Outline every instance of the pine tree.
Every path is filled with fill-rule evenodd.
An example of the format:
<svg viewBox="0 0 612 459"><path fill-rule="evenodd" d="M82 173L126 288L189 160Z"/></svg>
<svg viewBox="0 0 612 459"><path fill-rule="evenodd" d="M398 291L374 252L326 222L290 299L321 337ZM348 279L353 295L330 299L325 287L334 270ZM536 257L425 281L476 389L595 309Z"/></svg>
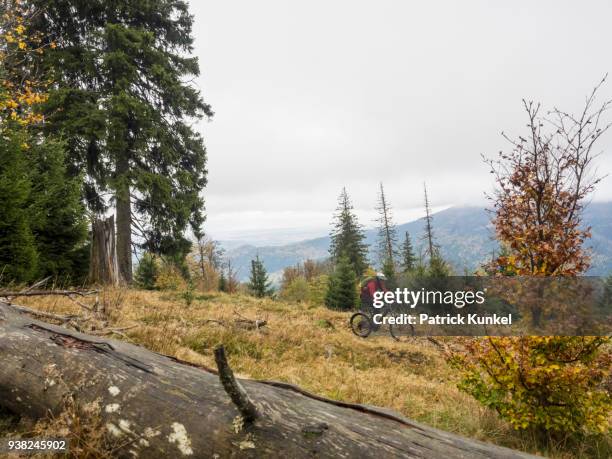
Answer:
<svg viewBox="0 0 612 459"><path fill-rule="evenodd" d="M389 282L394 282L396 272L397 240L397 232L396 227L393 221L391 208L384 192L383 184L380 182L379 201L377 208L379 215L378 221L379 227L378 231L379 243L379 256L383 271L387 277Z"/></svg>
<svg viewBox="0 0 612 459"><path fill-rule="evenodd" d="M345 188L343 188L339 198L339 204L334 216L335 220L331 234L330 254L333 262L337 264L342 254L345 255L348 259L355 276L361 276L367 266L367 247L364 242L365 238L365 234L354 213L352 204Z"/></svg>
<svg viewBox="0 0 612 459"><path fill-rule="evenodd" d="M406 273L412 271L416 268L416 259L410 237L408 232L406 230L404 241L402 245L401 254L401 267L403 272Z"/></svg>
<svg viewBox="0 0 612 459"><path fill-rule="evenodd" d="M357 280L349 258L345 255L340 256L333 273L329 276L327 293L325 299L326 306L331 309L342 310L347 310L354 309L358 302L356 286Z"/></svg>
<svg viewBox="0 0 612 459"><path fill-rule="evenodd" d="M117 2L98 0L31 0L39 12L30 27L44 37L61 37L59 43L43 56L43 64L53 72L55 87L50 93L47 108L49 123L45 124L46 133L60 133L67 141L69 160L76 174L85 173L84 196L92 212L105 213L108 202L104 195L112 194L116 214L118 259L121 275L127 281L131 280L132 231L137 231L146 249L156 254L185 256L190 249L184 233L189 224L196 233L203 222L201 192L206 183L205 149L201 138L191 126L191 120L212 115L210 107L202 101L199 91L189 81L200 73L197 58L191 56L193 17L189 14L187 2L134 0Z"/></svg>
<svg viewBox="0 0 612 459"><path fill-rule="evenodd" d="M250 277L248 285L250 291L257 297L261 298L270 294L271 292L271 283L269 282L267 272L263 263L257 254L255 259L251 261L251 268Z"/></svg>

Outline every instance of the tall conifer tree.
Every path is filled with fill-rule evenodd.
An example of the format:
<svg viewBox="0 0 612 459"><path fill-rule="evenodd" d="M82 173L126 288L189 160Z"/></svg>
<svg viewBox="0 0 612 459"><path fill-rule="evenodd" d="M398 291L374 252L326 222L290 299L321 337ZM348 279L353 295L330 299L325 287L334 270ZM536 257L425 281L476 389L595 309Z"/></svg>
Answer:
<svg viewBox="0 0 612 459"><path fill-rule="evenodd" d="M109 204L114 206L116 215L118 260L122 277L131 281L132 231L137 231L143 246L153 253L184 255L190 246L183 234L189 223L197 233L203 220L201 191L205 185L205 150L201 137L191 128L191 120L212 114L210 107L203 102L198 90L187 82L200 73L197 58L191 57L193 20L186 2L170 0L125 0L120 2L103 0L31 0L41 11L31 26L42 35L57 40L57 46L44 55L44 65L53 72L54 87L50 94L47 109L50 122L45 127L49 132L61 134L67 141L69 160L75 174L85 173L84 196L91 210L103 214Z"/></svg>
<svg viewBox="0 0 612 459"><path fill-rule="evenodd" d="M361 276L367 266L367 247L365 243L365 234L355 215L351 201L345 188L343 188L339 198L331 235L330 254L334 263L337 263L342 255L345 255L356 276Z"/></svg>

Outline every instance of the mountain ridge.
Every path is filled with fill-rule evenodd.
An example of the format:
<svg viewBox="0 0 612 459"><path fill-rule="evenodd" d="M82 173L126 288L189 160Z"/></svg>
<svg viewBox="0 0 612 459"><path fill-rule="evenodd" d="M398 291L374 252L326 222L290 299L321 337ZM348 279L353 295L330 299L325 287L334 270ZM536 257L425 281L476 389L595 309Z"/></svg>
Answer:
<svg viewBox="0 0 612 459"><path fill-rule="evenodd" d="M449 207L433 214L434 238L443 256L453 267L457 273L472 272L499 250L498 244L494 237L494 231L491 221L491 216L484 208L473 206ZM250 260L259 255L271 276L277 279L284 268L308 259L321 260L328 256L330 238L329 235L286 244L259 246L248 244L226 249L226 254L237 271L240 280L247 280L249 272ZM584 211L584 224L591 227L592 237L586 244L592 251L592 267L587 274L594 275L606 275L612 273L612 202L590 203ZM420 219L397 225L398 238L399 242L403 241L404 233L408 230L417 256L422 246L423 220ZM369 247L369 258L372 263L377 264L376 246L377 228L365 229L366 241Z"/></svg>

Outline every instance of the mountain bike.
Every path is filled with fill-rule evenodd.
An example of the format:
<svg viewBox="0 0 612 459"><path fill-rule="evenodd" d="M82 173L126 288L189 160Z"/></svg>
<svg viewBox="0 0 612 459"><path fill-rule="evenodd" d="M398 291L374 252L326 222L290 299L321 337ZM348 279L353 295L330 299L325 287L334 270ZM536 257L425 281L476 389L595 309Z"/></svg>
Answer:
<svg viewBox="0 0 612 459"><path fill-rule="evenodd" d="M395 316L395 309L388 305L380 310L377 310L373 313L369 313L362 310L353 314L350 319L350 326L353 333L357 336L364 338L368 337L372 333L381 329L387 330L392 338L398 342L407 337L416 335L413 325L409 324L402 324L400 325L383 322L383 324L376 324L373 319L374 314L381 314L381 321L388 316Z"/></svg>

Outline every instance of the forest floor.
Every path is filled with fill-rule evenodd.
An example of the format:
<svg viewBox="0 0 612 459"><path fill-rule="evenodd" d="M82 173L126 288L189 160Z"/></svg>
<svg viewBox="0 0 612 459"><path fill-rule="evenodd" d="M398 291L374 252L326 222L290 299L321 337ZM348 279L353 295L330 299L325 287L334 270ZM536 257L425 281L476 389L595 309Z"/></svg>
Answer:
<svg viewBox="0 0 612 459"><path fill-rule="evenodd" d="M155 351L197 364L215 368L213 347L223 342L233 370L239 377L285 381L329 398L390 408L410 418L437 428L485 441L537 454L558 458L607 457L612 456L612 438L588 439L544 446L528 433L516 431L493 412L483 407L473 398L457 389L458 375L446 362L439 348L424 338L414 338L407 342L396 342L389 336L376 336L362 339L353 335L348 326L349 313L333 311L306 303L289 304L281 301L218 293L194 293L188 302L184 293L131 290L106 290L99 296L106 309L110 327L124 330L108 336L129 341ZM20 298L18 303L53 313L81 312L79 306L64 296ZM0 435L25 428L8 416L0 413ZM241 326L243 319L266 320L265 327L250 329Z"/></svg>

